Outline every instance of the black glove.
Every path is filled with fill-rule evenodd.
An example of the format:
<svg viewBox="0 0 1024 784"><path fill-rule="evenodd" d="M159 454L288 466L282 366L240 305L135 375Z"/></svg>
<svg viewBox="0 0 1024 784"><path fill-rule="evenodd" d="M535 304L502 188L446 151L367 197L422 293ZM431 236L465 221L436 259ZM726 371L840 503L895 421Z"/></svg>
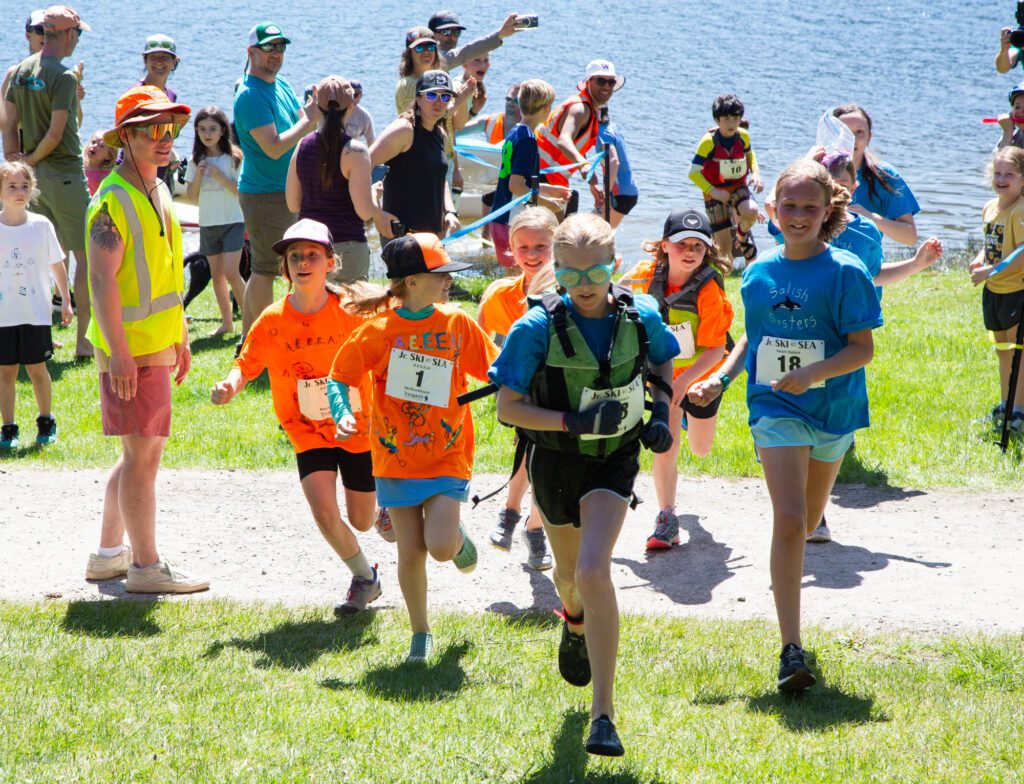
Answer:
<svg viewBox="0 0 1024 784"><path fill-rule="evenodd" d="M662 453L667 451L672 447L673 437L668 424L669 414L668 404L664 402L656 402L653 407L651 417L642 427L640 433L641 443L648 449L656 453Z"/></svg>
<svg viewBox="0 0 1024 784"><path fill-rule="evenodd" d="M566 413L563 420L565 431L572 435L592 434L609 436L616 432L626 412L626 408L620 401L607 399L584 411Z"/></svg>

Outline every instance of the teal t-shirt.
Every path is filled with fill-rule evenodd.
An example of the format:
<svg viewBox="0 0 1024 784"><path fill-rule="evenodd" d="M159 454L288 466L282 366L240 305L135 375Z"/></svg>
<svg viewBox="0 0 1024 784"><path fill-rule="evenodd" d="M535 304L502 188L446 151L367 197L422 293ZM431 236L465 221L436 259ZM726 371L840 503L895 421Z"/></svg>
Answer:
<svg viewBox="0 0 1024 784"><path fill-rule="evenodd" d="M273 124L279 134L292 127L299 119L301 105L290 84L280 76L272 84L250 74L244 80L235 97L233 110L235 127L244 156L239 177L238 190L245 193L273 193L284 192L289 165L294 148L275 160L267 156L251 134L252 129Z"/></svg>

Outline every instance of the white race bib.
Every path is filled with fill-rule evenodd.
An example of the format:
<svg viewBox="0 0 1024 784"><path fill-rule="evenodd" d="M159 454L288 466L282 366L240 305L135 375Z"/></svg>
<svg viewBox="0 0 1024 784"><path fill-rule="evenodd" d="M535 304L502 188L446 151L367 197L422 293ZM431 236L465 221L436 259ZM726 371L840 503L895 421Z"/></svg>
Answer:
<svg viewBox="0 0 1024 784"><path fill-rule="evenodd" d="M668 329L675 337L679 346L680 352L675 359L678 360L684 360L692 358L696 352L694 337L691 323L687 322L669 325Z"/></svg>
<svg viewBox="0 0 1024 784"><path fill-rule="evenodd" d="M767 336L763 336L757 351L756 366L756 384L769 387L772 381L776 381L787 373L825 359L825 340L786 339ZM825 381L810 385L812 389L825 387Z"/></svg>
<svg viewBox="0 0 1024 784"><path fill-rule="evenodd" d="M734 180L741 179L747 172L747 162L745 158L737 159L718 160L720 176L726 180Z"/></svg>
<svg viewBox="0 0 1024 784"><path fill-rule="evenodd" d="M328 377L315 379L301 379L297 381L297 391L300 413L309 420L317 421L332 418L327 393ZM357 387L349 387L349 401L353 414L361 411L361 397Z"/></svg>
<svg viewBox="0 0 1024 784"><path fill-rule="evenodd" d="M644 409L644 388L641 376L638 375L629 385L612 389L594 390L585 387L581 395L579 411L588 410L604 400L617 400L625 405L625 413L617 431L609 436L594 434L584 434L579 437L585 440L593 440L601 438L607 438L624 434L642 420Z"/></svg>
<svg viewBox="0 0 1024 784"><path fill-rule="evenodd" d="M451 394L451 384L454 361L397 348L393 348L389 359L385 392L389 397L444 408L448 406Z"/></svg>

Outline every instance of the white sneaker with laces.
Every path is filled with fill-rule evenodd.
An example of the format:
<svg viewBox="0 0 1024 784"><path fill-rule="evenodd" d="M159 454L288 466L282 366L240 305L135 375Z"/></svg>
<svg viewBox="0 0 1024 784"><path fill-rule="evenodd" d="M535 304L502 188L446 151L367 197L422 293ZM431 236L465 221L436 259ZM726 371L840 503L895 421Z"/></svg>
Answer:
<svg viewBox="0 0 1024 784"><path fill-rule="evenodd" d="M159 561L148 567L140 568L133 565L129 566L125 588L127 592L138 593L190 593L209 589L209 581L191 575L173 567L167 561Z"/></svg>
<svg viewBox="0 0 1024 784"><path fill-rule="evenodd" d="M86 571L86 579L99 581L113 579L126 576L132 562L131 557L131 548L126 546L122 552L116 556L104 557L94 553L90 554Z"/></svg>
<svg viewBox="0 0 1024 784"><path fill-rule="evenodd" d="M814 530L807 538L806 541L812 543L826 543L832 541L831 533L825 520L823 519Z"/></svg>

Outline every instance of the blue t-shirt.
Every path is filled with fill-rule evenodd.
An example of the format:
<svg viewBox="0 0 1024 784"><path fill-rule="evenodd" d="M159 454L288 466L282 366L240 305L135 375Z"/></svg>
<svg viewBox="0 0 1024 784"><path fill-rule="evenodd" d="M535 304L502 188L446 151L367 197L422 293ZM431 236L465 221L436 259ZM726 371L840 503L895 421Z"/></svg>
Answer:
<svg viewBox="0 0 1024 784"><path fill-rule="evenodd" d="M533 377L546 360L549 344L549 318L544 306L533 306L512 325L503 345L501 353L492 365L488 374L492 381L521 394L527 394ZM661 318L656 301L647 295L636 295L634 301L649 339L648 364L656 365L669 361L679 353L678 343ZM602 318L588 318L577 315L568 294L563 294L562 298L588 346L596 357L607 356L615 320L614 312Z"/></svg>
<svg viewBox="0 0 1024 784"><path fill-rule="evenodd" d="M826 380L824 388L810 389L800 395L776 392L769 386L757 384L757 355L764 337L824 342L824 358L832 357L848 344L847 334L881 326L883 322L878 296L862 262L848 251L827 247L825 251L811 258L796 261L785 258L781 248L775 248L745 270L741 287L749 347L745 365L748 376L747 396L750 425L767 416L800 419L815 428L838 436L869 425L867 394L864 369Z"/></svg>
<svg viewBox="0 0 1024 784"><path fill-rule="evenodd" d="M891 220L906 214L914 215L920 211L919 205L912 191L895 168L884 162L878 162L877 167L886 177L886 182L895 192L888 191L881 183L875 183L873 194L869 194L868 184L865 177L863 164L857 175L858 185L852 197L852 201L885 218Z"/></svg>
<svg viewBox="0 0 1024 784"><path fill-rule="evenodd" d="M535 134L529 126L521 122L516 124L503 143L502 152L502 163L494 199L491 210L493 212L503 207L514 199L508 182L513 173L525 177L528 188L532 178L537 178L539 174L540 160ZM493 221L497 223L509 224L511 212L507 212Z"/></svg>
<svg viewBox="0 0 1024 784"><path fill-rule="evenodd" d="M832 246L854 253L863 263L873 280L881 270L884 258L882 243L882 234L872 222L854 213L850 213L850 220L842 233L831 242ZM785 243L780 229L769 219L768 231L779 246ZM881 300L883 289L876 285L876 292Z"/></svg>
<svg viewBox="0 0 1024 784"><path fill-rule="evenodd" d="M633 175L625 145L624 138L620 131L611 124L600 124L598 140L601 145L606 143L614 145L619 159L619 166L616 180L617 190L617 195L628 196L638 196L639 192Z"/></svg>
<svg viewBox="0 0 1024 784"><path fill-rule="evenodd" d="M273 125L278 133L282 133L295 125L299 118L301 106L290 84L280 76L271 84L248 73L234 99L233 115L239 142L244 155L239 177L238 188L241 193L273 193L284 192L289 164L294 148L275 160L267 156L251 134L251 129Z"/></svg>

